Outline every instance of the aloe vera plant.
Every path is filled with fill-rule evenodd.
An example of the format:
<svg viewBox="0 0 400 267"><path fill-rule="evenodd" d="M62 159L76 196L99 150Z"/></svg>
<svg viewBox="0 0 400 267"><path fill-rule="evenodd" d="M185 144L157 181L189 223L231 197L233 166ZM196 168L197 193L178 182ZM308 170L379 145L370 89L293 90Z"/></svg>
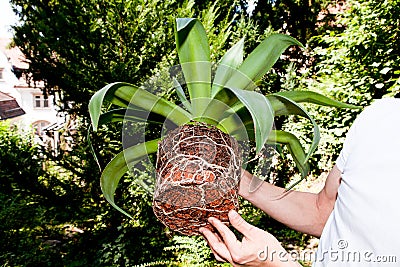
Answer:
<svg viewBox="0 0 400 267"><path fill-rule="evenodd" d="M120 179L137 163L151 154L157 153L156 172L156 185L153 200L154 214L169 228L186 235L197 235L199 227L211 227L207 222L207 217L214 216L227 223L227 212L231 209L238 209L238 187L243 163L240 142L254 140L256 154L260 152L266 144L277 144L286 145L298 168L302 178L306 177L309 170L309 159L319 143L319 129L314 120L299 103L304 102L341 108L355 108L355 106L336 101L311 91L285 91L264 95L258 92L255 83L265 75L288 47L294 45L302 46L299 42L290 36L281 34L272 34L260 43L248 56L244 58L244 38L230 48L214 67L210 61L210 49L205 29L199 20L191 18L177 18L175 26L175 38L180 65L184 80L172 77L175 91L181 103L174 103L156 95L138 86L122 82L112 83L97 91L90 100L89 107L93 130L97 130L99 125L113 121L123 121L157 123L162 124L168 121L174 125L173 129L153 140L148 140L126 148L112 159L102 172L100 185L105 198L118 210L130 216L114 202L114 195ZM307 118L313 126L313 140L306 152L297 137L289 132L273 129L274 116L297 115ZM103 107L107 103L120 108L104 111Z"/></svg>

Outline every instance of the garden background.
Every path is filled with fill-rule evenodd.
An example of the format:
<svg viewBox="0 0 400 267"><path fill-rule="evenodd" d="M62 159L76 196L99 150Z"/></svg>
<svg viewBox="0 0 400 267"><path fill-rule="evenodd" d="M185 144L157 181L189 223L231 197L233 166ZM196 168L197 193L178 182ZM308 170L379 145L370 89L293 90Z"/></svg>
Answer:
<svg viewBox="0 0 400 267"><path fill-rule="evenodd" d="M13 45L18 46L30 63L29 72L33 80L46 81L45 93L60 96L60 109L73 116L78 124L78 130L72 134L74 148L57 154L35 145L30 133L22 133L2 120L0 125L0 266L218 266L202 237L184 237L170 232L154 217L151 205L152 196L135 183L135 178L127 176L121 185L126 189L118 192L117 200L134 218L129 219L110 206L102 196L99 184L100 171L91 153L87 138L89 119L87 105L92 94L108 83L119 81L142 84L166 67L177 64L173 28L175 17L198 17L208 32L213 58L216 62L227 48L245 35L245 51L250 51L266 36L274 32L286 33L296 38L304 44L305 48L291 47L258 85L264 93L285 90L312 90L344 102L364 106L379 98L400 95L400 18L400 0L302 1L298 0L254 1L224 0L215 1L135 0L10 0L21 22L14 29ZM314 190L333 165L348 129L359 111L316 107L309 105L308 109L321 127L322 138L318 149L311 159L312 167L308 180L297 187L302 190ZM289 248L305 248L312 237L293 231L275 221L245 201L241 201L241 214L251 223L272 233ZM102 166L121 148L120 125L116 124L104 128L91 136ZM290 157L283 155L264 178L283 187L299 176ZM285 126L293 133L303 133L305 145L311 141L304 133L309 132L312 126L296 117L287 119ZM166 88L160 88L159 95L173 99ZM278 119L274 124L283 125L282 119ZM144 170L137 175L148 175L148 171ZM255 172L254 166L248 165L249 170Z"/></svg>

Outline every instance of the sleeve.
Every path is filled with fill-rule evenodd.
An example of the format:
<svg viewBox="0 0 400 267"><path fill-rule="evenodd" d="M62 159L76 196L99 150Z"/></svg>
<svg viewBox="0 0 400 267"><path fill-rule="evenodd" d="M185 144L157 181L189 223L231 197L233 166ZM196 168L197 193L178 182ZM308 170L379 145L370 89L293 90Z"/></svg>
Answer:
<svg viewBox="0 0 400 267"><path fill-rule="evenodd" d="M400 100L392 98L376 99L372 104L366 107L357 117L350 128L347 134L341 151L336 161L336 165L341 172L344 172L350 154L361 146L368 144L370 147L375 146L380 146L374 137L379 134L386 131L385 136L393 136L387 140L395 139L397 136L397 129L400 129L399 125Z"/></svg>
<svg viewBox="0 0 400 267"><path fill-rule="evenodd" d="M365 108L357 117L354 121L352 125L346 135L345 141L344 141L342 149L336 161L336 165L341 172L343 173L348 158L351 152L355 147L357 142L359 142L358 138L361 138L360 134L361 134L366 125L371 124L367 122L373 121L375 117L380 120L377 111L385 107L387 102L379 100L374 102L370 105Z"/></svg>
<svg viewBox="0 0 400 267"><path fill-rule="evenodd" d="M354 146L357 139L357 130L360 119L360 116L355 119L355 120L346 135L345 141L344 141L342 149L337 159L336 160L336 165L341 172L343 172L346 164L346 162Z"/></svg>

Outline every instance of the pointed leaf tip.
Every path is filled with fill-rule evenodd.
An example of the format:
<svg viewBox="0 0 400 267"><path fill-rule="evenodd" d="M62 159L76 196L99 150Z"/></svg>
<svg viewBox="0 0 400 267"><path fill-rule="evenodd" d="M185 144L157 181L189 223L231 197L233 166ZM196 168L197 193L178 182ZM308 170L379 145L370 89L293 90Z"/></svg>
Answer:
<svg viewBox="0 0 400 267"><path fill-rule="evenodd" d="M272 34L266 38L249 54L238 69L241 75L233 75L231 79L227 82L228 86L235 86L238 88L248 90L254 90L255 88L249 81L256 82L264 76L272 67L282 54L289 46L296 45L303 47L303 46L299 41L292 37L288 35L276 33ZM247 77L247 79L243 79L243 77Z"/></svg>
<svg viewBox="0 0 400 267"><path fill-rule="evenodd" d="M134 166L138 162L143 159L149 154L154 153L157 151L159 139L154 140L148 141L128 148L117 154L107 165L103 171L101 176L100 183L103 194L107 201L115 208L127 216L131 218L131 216L117 205L114 200L114 195L117 188L120 180L129 170L129 166Z"/></svg>
<svg viewBox="0 0 400 267"><path fill-rule="evenodd" d="M191 18L177 18L176 21L176 27L177 31L180 31L185 28L188 27L189 24L195 20L197 19Z"/></svg>
<svg viewBox="0 0 400 267"><path fill-rule="evenodd" d="M198 98L210 97L211 91L211 73L210 48L206 32L201 22L196 19L183 18L176 20L176 25L175 38L179 61L181 65L187 87L188 87L189 95L192 106L193 114L197 116L201 115L204 111L205 107L197 103Z"/></svg>

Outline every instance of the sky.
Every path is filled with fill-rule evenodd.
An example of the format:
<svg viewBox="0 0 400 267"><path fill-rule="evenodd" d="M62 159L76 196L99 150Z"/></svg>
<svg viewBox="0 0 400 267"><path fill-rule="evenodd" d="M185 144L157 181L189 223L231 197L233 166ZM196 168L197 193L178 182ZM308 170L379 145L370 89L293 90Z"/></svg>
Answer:
<svg viewBox="0 0 400 267"><path fill-rule="evenodd" d="M9 0L0 0L0 14L1 12L0 19L0 38L8 37L10 38L12 37L12 33L8 31L10 30L10 25L15 25L18 20L15 14L13 13Z"/></svg>

